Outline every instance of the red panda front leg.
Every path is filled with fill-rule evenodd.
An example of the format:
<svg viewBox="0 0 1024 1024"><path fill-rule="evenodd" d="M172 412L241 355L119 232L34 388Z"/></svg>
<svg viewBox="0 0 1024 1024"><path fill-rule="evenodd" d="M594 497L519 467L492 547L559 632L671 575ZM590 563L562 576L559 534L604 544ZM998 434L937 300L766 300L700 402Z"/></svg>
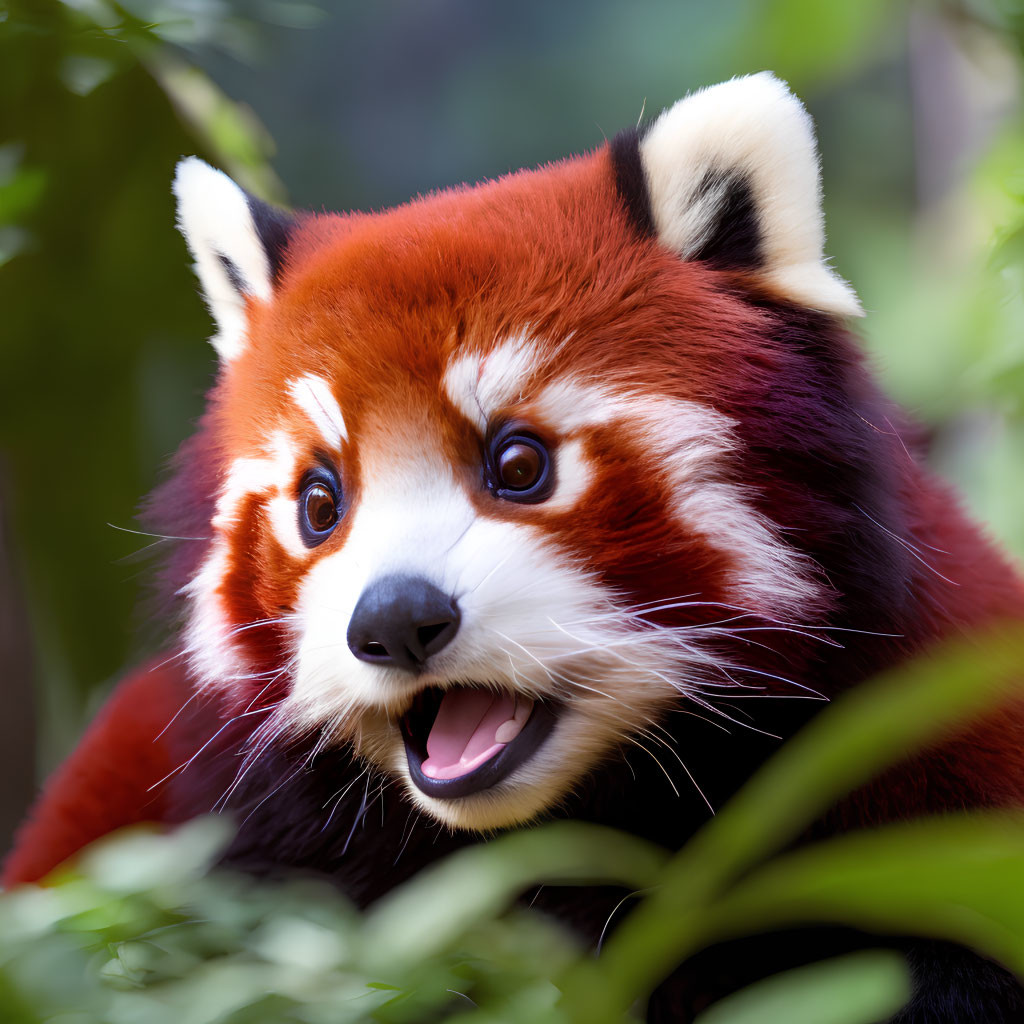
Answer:
<svg viewBox="0 0 1024 1024"><path fill-rule="evenodd" d="M182 669L176 661L142 669L120 683L73 752L50 777L25 823L21 826L0 878L4 887L37 881L92 841L116 829L136 822L167 822L170 810L167 792L157 784L180 764L179 736L167 728L189 698L189 688Z"/></svg>

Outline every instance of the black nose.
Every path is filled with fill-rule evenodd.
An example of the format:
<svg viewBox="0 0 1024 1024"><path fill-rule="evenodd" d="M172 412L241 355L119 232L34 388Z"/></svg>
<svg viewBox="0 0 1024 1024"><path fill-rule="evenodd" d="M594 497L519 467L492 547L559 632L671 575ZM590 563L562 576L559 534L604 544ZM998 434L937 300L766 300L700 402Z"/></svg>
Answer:
<svg viewBox="0 0 1024 1024"><path fill-rule="evenodd" d="M454 637L459 627L460 613L456 602L427 580L418 577L394 575L380 578L366 587L357 604L350 621L347 636L348 645L356 657L368 663L419 671L429 656L441 651Z"/></svg>

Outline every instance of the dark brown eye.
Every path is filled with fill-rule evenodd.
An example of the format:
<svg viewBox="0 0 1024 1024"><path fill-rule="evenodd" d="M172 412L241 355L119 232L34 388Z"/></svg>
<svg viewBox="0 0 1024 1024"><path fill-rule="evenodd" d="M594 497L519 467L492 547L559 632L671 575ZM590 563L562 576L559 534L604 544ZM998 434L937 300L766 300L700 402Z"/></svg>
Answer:
<svg viewBox="0 0 1024 1024"><path fill-rule="evenodd" d="M543 502L549 497L553 489L554 477L551 457L545 444L531 433L522 432L514 427L499 432L490 442L487 463L489 485L495 495L506 500L529 504Z"/></svg>
<svg viewBox="0 0 1024 1024"><path fill-rule="evenodd" d="M544 468L545 461L537 448L530 444L514 441L499 451L497 469L500 486L517 491L527 490L536 484L540 477Z"/></svg>
<svg viewBox="0 0 1024 1024"><path fill-rule="evenodd" d="M333 526L337 518L336 506L333 496L323 485L315 484L307 490L305 498L305 509L307 518L311 528L318 532L325 531Z"/></svg>
<svg viewBox="0 0 1024 1024"><path fill-rule="evenodd" d="M328 531L336 524L338 517L337 507L335 497L325 485L318 483L314 483L305 490L303 497L303 508L306 521L310 529L315 533L322 533Z"/></svg>

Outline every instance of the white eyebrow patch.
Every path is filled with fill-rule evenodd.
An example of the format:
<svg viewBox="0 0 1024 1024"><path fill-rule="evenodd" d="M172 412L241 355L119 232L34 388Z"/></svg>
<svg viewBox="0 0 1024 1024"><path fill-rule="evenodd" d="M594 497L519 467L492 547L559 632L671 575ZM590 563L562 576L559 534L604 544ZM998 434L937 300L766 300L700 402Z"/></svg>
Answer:
<svg viewBox="0 0 1024 1024"><path fill-rule="evenodd" d="M342 443L348 439L347 430L341 410L327 382L322 378L311 374L307 374L290 382L288 390L298 406L302 409L318 429L326 444L333 449L340 448Z"/></svg>
<svg viewBox="0 0 1024 1024"><path fill-rule="evenodd" d="M497 412L521 399L526 385L541 364L536 345L520 334L509 339L485 354L470 354L459 357L446 369L443 385L448 397L460 412L477 427L481 434L485 434L492 418Z"/></svg>
<svg viewBox="0 0 1024 1024"><path fill-rule="evenodd" d="M633 400L619 398L603 388L584 384L570 378L550 383L540 394L536 403L536 408L544 419L564 435L571 435L583 429L601 426L628 414L628 403Z"/></svg>
<svg viewBox="0 0 1024 1024"><path fill-rule="evenodd" d="M265 508L268 521L279 544L293 559L305 559L311 552L302 542L298 527L294 500L287 493L296 473L296 450L285 431L276 431L267 444L265 457L253 456L238 458L231 464L211 523L221 535L236 523L242 502L252 494L266 494ZM224 537L218 536L217 543L222 541Z"/></svg>

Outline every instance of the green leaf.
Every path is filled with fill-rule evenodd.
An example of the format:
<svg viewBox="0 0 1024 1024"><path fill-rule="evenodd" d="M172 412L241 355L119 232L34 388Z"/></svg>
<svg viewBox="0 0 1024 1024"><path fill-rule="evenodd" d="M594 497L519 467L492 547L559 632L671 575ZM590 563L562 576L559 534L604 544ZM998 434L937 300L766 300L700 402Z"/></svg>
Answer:
<svg viewBox="0 0 1024 1024"><path fill-rule="evenodd" d="M285 189L267 161L274 151L273 140L251 109L231 101L204 72L179 60L168 50L146 50L142 55L146 67L167 94L182 119L221 165L246 188L271 201L283 201Z"/></svg>
<svg viewBox="0 0 1024 1024"><path fill-rule="evenodd" d="M1019 627L1011 627L966 640L943 644L924 657L891 670L846 695L786 744L695 840L689 856L706 858L720 879L737 874L790 841L837 800L893 764L907 759L926 745L968 725L1019 688L1024 668L1024 638ZM668 875L675 875L681 864L670 866Z"/></svg>
<svg viewBox="0 0 1024 1024"><path fill-rule="evenodd" d="M866 951L826 961L776 975L722 1000L698 1018L695 1024L871 1024L889 1018L905 1004L910 996L910 981L905 962L899 954L883 951Z"/></svg>
<svg viewBox="0 0 1024 1024"><path fill-rule="evenodd" d="M1024 817L990 812L896 825L820 843L783 857L757 871L707 911L704 941L802 922L842 923L873 931L934 937L968 945L994 957L1024 977Z"/></svg>
<svg viewBox="0 0 1024 1024"><path fill-rule="evenodd" d="M520 892L533 883L570 884L615 884L638 890L647 887L667 861L667 853L649 843L603 827L567 821L508 835L481 846L468 848L423 871L406 884L379 902L367 917L363 936L364 960L370 973L384 972L444 951L471 927L503 911Z"/></svg>
<svg viewBox="0 0 1024 1024"><path fill-rule="evenodd" d="M752 69L770 68L799 90L828 81L833 81L867 59L876 59L884 53L886 45L898 44L903 33L893 31L905 18L903 3L896 4L891 0L860 0L856 2L822 3L818 0L767 0L754 6L744 33L737 43L745 67Z"/></svg>
<svg viewBox="0 0 1024 1024"><path fill-rule="evenodd" d="M109 840L101 840L89 847L80 860L78 868L86 877L113 893L140 892L154 887L178 885L204 875L230 841L234 828L226 818L214 816L193 819L165 836L149 827L139 827L121 831Z"/></svg>

